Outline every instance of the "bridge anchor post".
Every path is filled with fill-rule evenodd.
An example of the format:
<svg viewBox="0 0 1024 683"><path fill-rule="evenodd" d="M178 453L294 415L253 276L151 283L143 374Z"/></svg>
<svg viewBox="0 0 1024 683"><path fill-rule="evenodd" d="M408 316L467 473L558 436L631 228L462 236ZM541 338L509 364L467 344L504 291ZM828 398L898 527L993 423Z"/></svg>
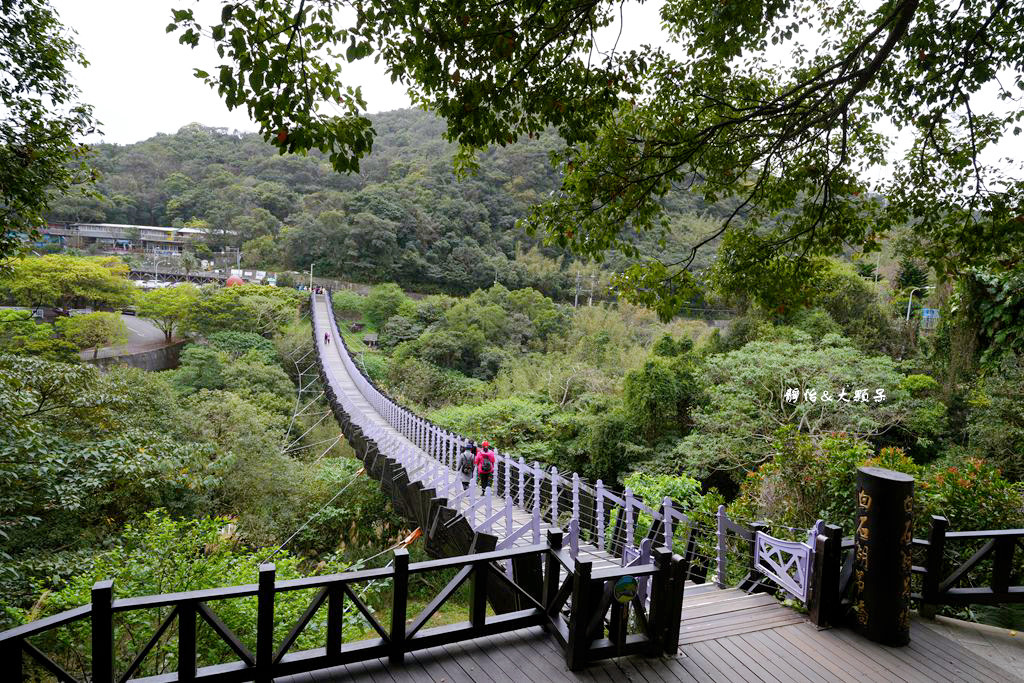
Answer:
<svg viewBox="0 0 1024 683"><path fill-rule="evenodd" d="M904 646L910 641L909 610L912 566L911 547L913 532L914 478L906 474L876 467L860 467L857 476L856 511L852 604L855 628L872 641L891 646Z"/></svg>

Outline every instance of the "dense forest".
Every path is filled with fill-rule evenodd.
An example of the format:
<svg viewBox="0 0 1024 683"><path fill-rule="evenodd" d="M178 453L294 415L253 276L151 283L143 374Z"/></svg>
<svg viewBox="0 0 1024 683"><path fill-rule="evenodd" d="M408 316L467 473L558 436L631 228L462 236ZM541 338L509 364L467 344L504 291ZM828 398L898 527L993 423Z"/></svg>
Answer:
<svg viewBox="0 0 1024 683"><path fill-rule="evenodd" d="M442 142L443 122L422 110L410 109L374 115L373 122L378 135L372 156L362 161L359 174L337 174L321 154L280 156L258 136L193 125L131 145L96 144L91 164L99 173L95 196L66 196L53 202L50 220L200 227L208 231L209 248L241 247L245 265L270 270L307 270L314 261L317 273L362 282L396 281L416 290L465 294L497 281L511 288L529 286L564 300L574 291L577 270L589 277L621 269L631 261L618 252L610 254L602 269L571 262L565 251L545 246L515 226L534 204L551 194L559 184L548 157L560 142L554 133L491 149L480 157L478 173L457 180L453 171L454 146ZM663 239L649 235L636 241L641 252L681 258L694 235L707 231L723 208L705 204L697 194L679 191L665 198L674 229ZM603 274L600 283L584 283L587 290L607 284ZM698 267L707 264L711 254L702 253Z"/></svg>

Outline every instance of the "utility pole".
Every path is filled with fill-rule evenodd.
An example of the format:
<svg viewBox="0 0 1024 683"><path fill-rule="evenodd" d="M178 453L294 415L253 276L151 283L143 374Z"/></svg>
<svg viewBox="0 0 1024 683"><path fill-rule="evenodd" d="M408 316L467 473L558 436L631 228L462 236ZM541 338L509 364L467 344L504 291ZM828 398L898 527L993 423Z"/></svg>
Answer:
<svg viewBox="0 0 1024 683"><path fill-rule="evenodd" d="M578 307L578 301L580 290L580 272L581 271L577 270L576 277L575 291L574 304L574 308Z"/></svg>

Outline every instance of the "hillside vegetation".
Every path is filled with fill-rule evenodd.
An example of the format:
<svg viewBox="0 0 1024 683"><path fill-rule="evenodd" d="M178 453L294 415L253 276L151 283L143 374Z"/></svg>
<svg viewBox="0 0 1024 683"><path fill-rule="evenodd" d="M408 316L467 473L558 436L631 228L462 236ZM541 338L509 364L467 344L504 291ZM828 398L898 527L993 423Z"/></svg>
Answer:
<svg viewBox="0 0 1024 683"><path fill-rule="evenodd" d="M337 175L322 154L280 156L258 136L193 125L131 145L97 144L91 164L99 171L98 198L68 196L54 201L50 220L192 226L207 229L209 248L241 247L246 266L305 271L315 261L317 274L364 282L396 281L413 289L466 294L496 281L512 288L529 286L564 300L574 291L577 270L588 276L620 269L632 261L614 252L601 270L570 262L563 249L541 247L538 240L515 227L531 206L557 189L558 180L547 158L559 143L554 133L489 150L481 157L479 173L457 180L453 173L454 147L442 141L443 122L420 110L408 109L373 116L378 136L372 156L362 162L359 174ZM709 215L720 215L720 207L706 206L697 195L679 191L666 199L675 229L663 244L650 235L637 243L642 253L683 254L692 234L709 229Z"/></svg>

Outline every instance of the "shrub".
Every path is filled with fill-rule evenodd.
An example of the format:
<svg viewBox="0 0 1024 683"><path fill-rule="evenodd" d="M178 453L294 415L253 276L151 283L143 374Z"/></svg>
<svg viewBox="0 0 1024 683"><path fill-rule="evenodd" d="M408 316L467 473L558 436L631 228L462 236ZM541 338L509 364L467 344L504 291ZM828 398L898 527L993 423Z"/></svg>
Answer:
<svg viewBox="0 0 1024 683"><path fill-rule="evenodd" d="M209 345L218 350L227 353L233 358L238 358L251 350L256 349L268 352L273 357L277 354L273 343L261 335L251 332L245 332L234 330L224 330L210 334L207 338Z"/></svg>
<svg viewBox="0 0 1024 683"><path fill-rule="evenodd" d="M740 495L730 508L730 513L747 520L763 519L773 523L808 529L818 518L850 530L854 513L854 493L857 467L867 464L887 467L915 475L921 469L896 449L884 449L877 460L871 461L871 445L861 439L842 433L824 435L816 440L788 426L774 433L771 443L773 458L756 470L749 472L741 485Z"/></svg>
<svg viewBox="0 0 1024 683"><path fill-rule="evenodd" d="M362 305L363 315L376 327L382 327L388 319L397 313L404 302L409 300L403 291L397 284L387 283L373 287Z"/></svg>
<svg viewBox="0 0 1024 683"><path fill-rule="evenodd" d="M256 583L260 561L269 553L268 549L247 550L233 537L233 519L221 517L178 521L159 509L148 513L142 522L127 527L118 546L95 557L93 561L75 574L63 589L45 594L31 610L7 608L8 613L22 623L90 603L90 589L96 581L112 578L118 598L157 594L170 590L184 591ZM118 637L114 644L115 670L124 671L139 650L139 638L143 642L158 628L168 609L125 611L118 622ZM84 674L84 664L78 653L81 643L88 642L88 620L63 629L56 629L40 637L39 645L73 675ZM250 647L256 642L256 601L252 599L233 599L211 605L222 621ZM307 607L309 596L300 591L279 595L275 602L275 641L280 641ZM136 675L147 676L178 668L176 638L162 638ZM227 645L209 629L198 629L198 666L206 666L237 658ZM321 646L326 632L326 612L321 609L299 637L296 650ZM274 557L278 580L299 578L309 573L301 570L297 559L282 551ZM355 610L347 610L343 630L349 638L360 636L366 624ZM345 569L336 562L324 562L318 570L327 574Z"/></svg>
<svg viewBox="0 0 1024 683"><path fill-rule="evenodd" d="M1004 472L1009 478L1019 480L1024 477L1024 412L1021 408L1021 397L1024 392L1024 363L1019 356L1007 353L1002 359L996 371L988 373L979 380L969 399L970 408L967 431L971 447Z"/></svg>
<svg viewBox="0 0 1024 683"><path fill-rule="evenodd" d="M926 533L931 515L942 515L948 519L952 530L1024 528L1024 485L1010 483L994 465L978 458L968 457L954 457L932 467L916 485L916 507L918 511L918 528L920 533Z"/></svg>
<svg viewBox="0 0 1024 683"><path fill-rule="evenodd" d="M624 384L624 400L627 418L635 425L646 442L652 446L666 437L681 436L687 432L691 424L690 412L701 396L701 389L695 377L692 365L685 356L666 357L655 355L649 358L642 368L631 372L626 376Z"/></svg>
<svg viewBox="0 0 1024 683"><path fill-rule="evenodd" d="M363 316L363 309L367 298L351 290L340 290L332 292L332 303L336 316L343 318L357 320Z"/></svg>

